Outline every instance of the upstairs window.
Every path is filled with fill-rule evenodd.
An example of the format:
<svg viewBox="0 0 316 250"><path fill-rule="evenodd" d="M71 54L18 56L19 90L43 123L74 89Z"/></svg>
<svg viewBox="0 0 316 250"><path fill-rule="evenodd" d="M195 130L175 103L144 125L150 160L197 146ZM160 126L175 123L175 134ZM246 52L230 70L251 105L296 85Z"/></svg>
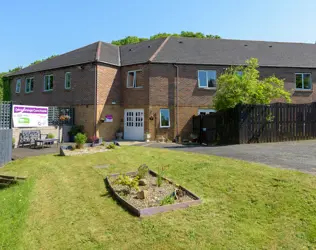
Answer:
<svg viewBox="0 0 316 250"><path fill-rule="evenodd" d="M65 89L71 89L71 72L66 72L65 75Z"/></svg>
<svg viewBox="0 0 316 250"><path fill-rule="evenodd" d="M142 74L141 70L136 70L134 71L128 71L127 76L127 88L142 88L143 86L142 80L141 78L141 74Z"/></svg>
<svg viewBox="0 0 316 250"><path fill-rule="evenodd" d="M44 78L44 91L49 91L53 90L53 83L54 79L53 75L45 75Z"/></svg>
<svg viewBox="0 0 316 250"><path fill-rule="evenodd" d="M25 83L25 93L28 93L33 92L34 88L34 78L32 77L30 78L26 78Z"/></svg>
<svg viewBox="0 0 316 250"><path fill-rule="evenodd" d="M296 89L301 90L311 90L312 88L312 81L311 74L309 73L297 73L295 74L296 80Z"/></svg>
<svg viewBox="0 0 316 250"><path fill-rule="evenodd" d="M16 82L16 88L15 92L18 93L20 93L21 87L21 79L17 79Z"/></svg>
<svg viewBox="0 0 316 250"><path fill-rule="evenodd" d="M199 88L203 88L214 89L216 88L216 71L214 70L198 70L198 84Z"/></svg>

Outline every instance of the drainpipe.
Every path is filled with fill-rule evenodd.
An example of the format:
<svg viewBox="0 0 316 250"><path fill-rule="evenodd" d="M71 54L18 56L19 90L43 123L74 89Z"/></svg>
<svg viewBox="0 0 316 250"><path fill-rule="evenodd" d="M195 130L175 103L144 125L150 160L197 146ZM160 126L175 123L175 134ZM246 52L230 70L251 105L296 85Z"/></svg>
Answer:
<svg viewBox="0 0 316 250"><path fill-rule="evenodd" d="M95 84L94 89L95 89L94 94L94 136L96 136L97 124L97 109L96 111L97 107L97 61L95 64L95 81L94 86Z"/></svg>
<svg viewBox="0 0 316 250"><path fill-rule="evenodd" d="M178 92L179 76L179 68L176 64L172 65L176 68L176 79L175 83L174 100L175 117L175 129L176 133L175 138L176 142L179 142L179 138L178 121Z"/></svg>

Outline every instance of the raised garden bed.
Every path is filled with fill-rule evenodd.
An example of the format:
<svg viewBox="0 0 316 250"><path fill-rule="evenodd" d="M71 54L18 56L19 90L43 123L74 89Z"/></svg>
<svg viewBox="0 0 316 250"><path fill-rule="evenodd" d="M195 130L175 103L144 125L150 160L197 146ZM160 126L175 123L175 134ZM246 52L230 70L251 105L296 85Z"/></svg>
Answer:
<svg viewBox="0 0 316 250"><path fill-rule="evenodd" d="M201 203L201 199L190 191L181 186L177 185L169 179L162 177L162 182L161 186L157 186L157 173L149 169L147 176L143 179L139 180L139 183L145 179L146 185L139 185L138 190L132 189L128 190L126 186L117 183L117 180L120 174L114 174L106 177L105 182L106 186L108 187L115 198L128 210L133 214L140 217L149 216L155 214L184 208ZM137 176L138 172L129 172L129 173L124 174L132 179ZM144 191L146 195L144 196Z"/></svg>
<svg viewBox="0 0 316 250"><path fill-rule="evenodd" d="M90 154L102 152L105 152L115 148L115 145L114 147L109 149L109 148L106 147L110 144L104 145L100 144L98 145L90 143L86 143L82 149L75 148L75 146L61 146L60 149L60 155L63 156L69 156L86 154Z"/></svg>

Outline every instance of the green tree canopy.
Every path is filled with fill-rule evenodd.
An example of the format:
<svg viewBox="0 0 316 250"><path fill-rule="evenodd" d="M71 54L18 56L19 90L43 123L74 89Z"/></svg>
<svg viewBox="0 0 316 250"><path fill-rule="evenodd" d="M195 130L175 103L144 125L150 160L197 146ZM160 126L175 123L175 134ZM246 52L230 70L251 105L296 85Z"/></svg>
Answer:
<svg viewBox="0 0 316 250"><path fill-rule="evenodd" d="M221 110L230 108L234 108L238 104L269 104L272 100L281 99L291 103L290 92L286 91L284 87L284 80L276 78L274 75L260 80L260 77L258 59L252 58L246 61L246 66L231 67L226 69L224 73L220 75L217 81L217 90L214 99L214 108L217 110ZM239 72L243 72L240 75Z"/></svg>
<svg viewBox="0 0 316 250"><path fill-rule="evenodd" d="M180 37L188 37L203 38L216 39L220 39L221 37L217 35L210 35L212 34L206 35L200 32L182 31L180 32L182 33L159 33L152 36L148 39L149 38L140 38L136 36L128 36L122 39L112 41L112 44L116 45L120 45L133 44L148 40L152 40L160 38L164 38L169 36Z"/></svg>

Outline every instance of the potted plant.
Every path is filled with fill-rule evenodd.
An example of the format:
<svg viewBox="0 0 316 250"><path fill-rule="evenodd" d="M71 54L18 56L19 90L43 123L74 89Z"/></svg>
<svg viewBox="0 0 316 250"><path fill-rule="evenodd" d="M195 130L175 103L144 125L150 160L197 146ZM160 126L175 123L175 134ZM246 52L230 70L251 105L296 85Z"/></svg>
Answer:
<svg viewBox="0 0 316 250"><path fill-rule="evenodd" d="M147 132L146 130L145 134L145 138L146 142L149 142L151 137L151 135L148 130Z"/></svg>
<svg viewBox="0 0 316 250"><path fill-rule="evenodd" d="M123 132L119 129L116 133L116 139L118 140L122 140L123 136Z"/></svg>
<svg viewBox="0 0 316 250"><path fill-rule="evenodd" d="M85 134L79 133L75 136L75 140L76 146L77 148L82 149L87 140L87 136Z"/></svg>
<svg viewBox="0 0 316 250"><path fill-rule="evenodd" d="M102 143L102 139L100 136L100 138L96 136L90 136L88 139L88 143L92 143L91 144L92 147L98 145L100 145Z"/></svg>
<svg viewBox="0 0 316 250"><path fill-rule="evenodd" d="M68 133L69 137L69 141L72 142L74 142L74 137L79 133L84 133L84 126L82 125L74 125L74 127L73 125Z"/></svg>
<svg viewBox="0 0 316 250"><path fill-rule="evenodd" d="M198 135L194 133L192 133L191 132L190 137L192 140L192 142L197 142L198 138Z"/></svg>

